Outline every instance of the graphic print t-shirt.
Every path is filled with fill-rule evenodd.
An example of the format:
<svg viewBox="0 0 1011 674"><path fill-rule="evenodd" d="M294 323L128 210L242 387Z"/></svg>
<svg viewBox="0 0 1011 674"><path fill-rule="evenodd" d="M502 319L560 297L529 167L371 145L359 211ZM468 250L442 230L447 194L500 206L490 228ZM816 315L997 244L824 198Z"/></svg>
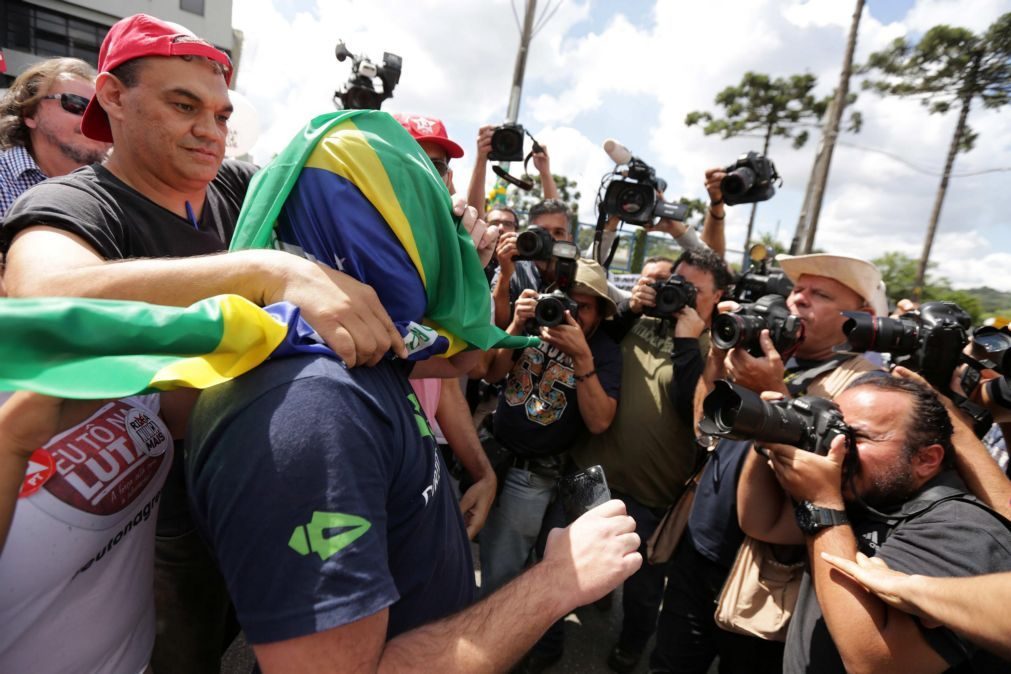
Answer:
<svg viewBox="0 0 1011 674"><path fill-rule="evenodd" d="M35 491L19 498L9 535L0 558L0 672L132 673L141 671L147 666L154 640L153 574L154 532L160 491L172 459L172 438L157 415L158 396L144 396L109 402L81 424L57 436L31 458L22 493Z"/></svg>

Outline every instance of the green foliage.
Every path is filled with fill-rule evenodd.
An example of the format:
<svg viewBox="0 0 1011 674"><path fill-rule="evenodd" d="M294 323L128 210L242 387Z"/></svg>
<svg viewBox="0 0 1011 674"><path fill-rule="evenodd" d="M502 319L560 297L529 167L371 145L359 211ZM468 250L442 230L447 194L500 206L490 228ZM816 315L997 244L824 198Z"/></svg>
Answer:
<svg viewBox="0 0 1011 674"><path fill-rule="evenodd" d="M715 103L724 109L724 117L720 118L708 111L692 111L685 117L686 126L701 125L705 135L718 134L724 139L741 135L754 134L764 138L766 152L771 136L792 139L794 148L801 148L809 138L808 128L816 126L830 104L832 96L819 99L812 93L818 81L814 75L808 74L773 79L767 74L746 72L739 85L726 87L715 98ZM850 118L850 130L859 130L862 120L858 112ZM855 95L849 95L847 102L855 101Z"/></svg>
<svg viewBox="0 0 1011 674"><path fill-rule="evenodd" d="M986 313L997 310L996 305L1011 306L1011 294L998 292L988 288L984 289L956 290L950 287L950 282L944 278L931 279L929 270L935 266L932 262L928 267L928 273L922 294L922 301L941 300L953 301L971 315L974 324L979 324ZM888 252L872 261L878 268L886 285L888 297L893 305L901 299L913 297L915 285L917 261L904 254L897 252ZM996 302L985 302L980 290L989 291L989 295Z"/></svg>
<svg viewBox="0 0 1011 674"><path fill-rule="evenodd" d="M533 182L533 188L528 192L511 185L507 189L506 201L509 206L518 212L525 213L529 211L531 207L543 199L543 192L539 175L523 174L522 179ZM578 202L581 196L578 190L576 181L562 175L553 174L554 181L558 189L559 197L563 202L567 204L571 212L571 221L574 227L578 222Z"/></svg>
<svg viewBox="0 0 1011 674"><path fill-rule="evenodd" d="M966 107L974 99L979 99L985 108L998 108L1008 103L1011 95L1011 12L997 19L983 35L977 35L968 29L943 25L933 27L914 45L899 37L887 48L870 55L867 62L857 70L863 73L877 72L882 78L865 80L862 86L883 95L918 98L931 114L946 114L956 103ZM967 152L973 148L977 135L967 125L958 144L958 151Z"/></svg>

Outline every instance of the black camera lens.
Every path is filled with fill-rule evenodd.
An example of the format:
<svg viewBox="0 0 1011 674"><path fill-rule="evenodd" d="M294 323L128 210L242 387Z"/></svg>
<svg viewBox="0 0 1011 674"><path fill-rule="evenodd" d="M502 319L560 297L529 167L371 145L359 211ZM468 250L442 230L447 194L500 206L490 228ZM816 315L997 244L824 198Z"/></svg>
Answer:
<svg viewBox="0 0 1011 674"><path fill-rule="evenodd" d="M519 234L516 239L516 251L515 260L547 260L551 259L554 241L549 233L542 228L534 227Z"/></svg>
<svg viewBox="0 0 1011 674"><path fill-rule="evenodd" d="M900 355L912 354L918 347L919 326L915 321L890 318L879 318L865 312L848 312L842 312L848 318L843 324L842 329L848 340L851 350L858 352L875 351Z"/></svg>
<svg viewBox="0 0 1011 674"><path fill-rule="evenodd" d="M745 346L757 342L762 329L767 327L764 319L758 316L743 315L736 313L719 314L713 322L712 331L712 341L720 349L730 349L740 344Z"/></svg>
<svg viewBox="0 0 1011 674"><path fill-rule="evenodd" d="M619 193L618 200L619 207L623 213L630 215L635 215L641 213L649 204L649 192L644 193L642 185L629 185Z"/></svg>
<svg viewBox="0 0 1011 674"><path fill-rule="evenodd" d="M494 129L491 140L491 151L488 158L494 161L523 161L524 129L519 125L504 125Z"/></svg>
<svg viewBox="0 0 1011 674"><path fill-rule="evenodd" d="M548 327L552 327L561 324L565 319L565 312L566 308L560 299L555 297L543 297L537 300L534 319L539 326Z"/></svg>
<svg viewBox="0 0 1011 674"><path fill-rule="evenodd" d="M746 167L741 167L727 174L721 181L720 188L724 195L735 197L743 195L749 191L754 185L757 177L755 172L751 169Z"/></svg>

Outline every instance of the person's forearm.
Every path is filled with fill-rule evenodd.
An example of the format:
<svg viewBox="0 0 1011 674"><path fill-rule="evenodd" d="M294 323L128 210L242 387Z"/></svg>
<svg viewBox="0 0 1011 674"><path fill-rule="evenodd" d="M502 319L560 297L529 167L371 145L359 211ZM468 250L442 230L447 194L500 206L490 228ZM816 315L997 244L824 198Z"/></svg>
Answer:
<svg viewBox="0 0 1011 674"><path fill-rule="evenodd" d="M25 475L31 450L14 446L7 438L0 436L0 554L2 552L10 527L16 506L20 488Z"/></svg>
<svg viewBox="0 0 1011 674"><path fill-rule="evenodd" d="M955 466L969 490L989 506L1006 517L1011 518L1011 483L968 424L964 420L959 412L955 411L948 400L944 398L954 430L952 441L955 451Z"/></svg>
<svg viewBox="0 0 1011 674"><path fill-rule="evenodd" d="M606 431L610 426L615 416L617 405L617 400L609 396L602 387L599 377L596 373L594 361L592 356L573 360L573 373L576 378L576 392L578 405L582 419L590 432L596 434Z"/></svg>
<svg viewBox="0 0 1011 674"><path fill-rule="evenodd" d="M691 250L696 251L704 250L708 244L699 238L693 227L687 226L682 234L673 237L682 250L689 251Z"/></svg>
<svg viewBox="0 0 1011 674"><path fill-rule="evenodd" d="M492 468L475 429L467 402L457 379L443 379L436 419L449 447L475 482L492 472Z"/></svg>
<svg viewBox="0 0 1011 674"><path fill-rule="evenodd" d="M914 607L917 614L940 623L962 634L975 643L1006 658L1011 659L1011 642L1007 639L1011 631L1011 613L1006 609L1011 603L1011 572L981 576L958 578L941 578L909 575L903 585L902 598Z"/></svg>
<svg viewBox="0 0 1011 674"><path fill-rule="evenodd" d="M693 431L697 433L698 425L703 416L703 403L705 398L715 387L715 381L725 375L725 366L723 353L714 351L711 347L706 359L704 367L695 390L694 400Z"/></svg>
<svg viewBox="0 0 1011 674"><path fill-rule="evenodd" d="M672 357L674 368L674 374L668 390L668 395L677 413L685 423L690 425L693 419L694 393L704 368L704 362L699 346L698 339L674 337L675 348Z"/></svg>
<svg viewBox="0 0 1011 674"><path fill-rule="evenodd" d="M558 583L546 565L541 562L489 597L455 615L396 637L386 645L379 668L381 672L416 672L422 662L426 671L441 672L506 672L537 640L552 624L572 608L561 599L558 592Z"/></svg>
<svg viewBox="0 0 1011 674"><path fill-rule="evenodd" d="M492 293L492 299L494 311L494 317L495 325L502 329L507 329L512 319L513 306L510 291L511 267L509 276L504 273L506 267L500 266L500 271L497 282L494 287Z"/></svg>
<svg viewBox="0 0 1011 674"><path fill-rule="evenodd" d="M543 199L559 199L559 191L556 183L550 169L544 171L540 172L540 181L542 188Z"/></svg>
<svg viewBox="0 0 1011 674"><path fill-rule="evenodd" d="M467 204L477 210L479 214L484 214L486 209L486 198L485 189L487 165L487 161L478 156L470 178L467 196Z"/></svg>
<svg viewBox="0 0 1011 674"><path fill-rule="evenodd" d="M747 453L737 485L737 515L741 529L745 534L762 541L781 544L804 544L804 539L794 520L792 502L778 482L766 459L753 450Z"/></svg>
<svg viewBox="0 0 1011 674"><path fill-rule="evenodd" d="M721 257L725 256L726 247L725 236L725 209L722 203L716 206L710 206L706 211L704 219L701 241L707 245L717 254ZM714 217L714 211L721 218Z"/></svg>

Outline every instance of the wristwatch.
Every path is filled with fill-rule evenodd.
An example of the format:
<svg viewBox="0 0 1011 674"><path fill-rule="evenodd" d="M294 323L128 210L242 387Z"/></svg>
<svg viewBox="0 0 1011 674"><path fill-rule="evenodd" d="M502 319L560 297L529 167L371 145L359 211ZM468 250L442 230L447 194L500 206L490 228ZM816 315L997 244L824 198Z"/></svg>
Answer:
<svg viewBox="0 0 1011 674"><path fill-rule="evenodd" d="M797 523L802 532L807 535L812 535L825 528L848 523L848 519L845 511L819 507L808 501L803 501L795 504L795 515Z"/></svg>

